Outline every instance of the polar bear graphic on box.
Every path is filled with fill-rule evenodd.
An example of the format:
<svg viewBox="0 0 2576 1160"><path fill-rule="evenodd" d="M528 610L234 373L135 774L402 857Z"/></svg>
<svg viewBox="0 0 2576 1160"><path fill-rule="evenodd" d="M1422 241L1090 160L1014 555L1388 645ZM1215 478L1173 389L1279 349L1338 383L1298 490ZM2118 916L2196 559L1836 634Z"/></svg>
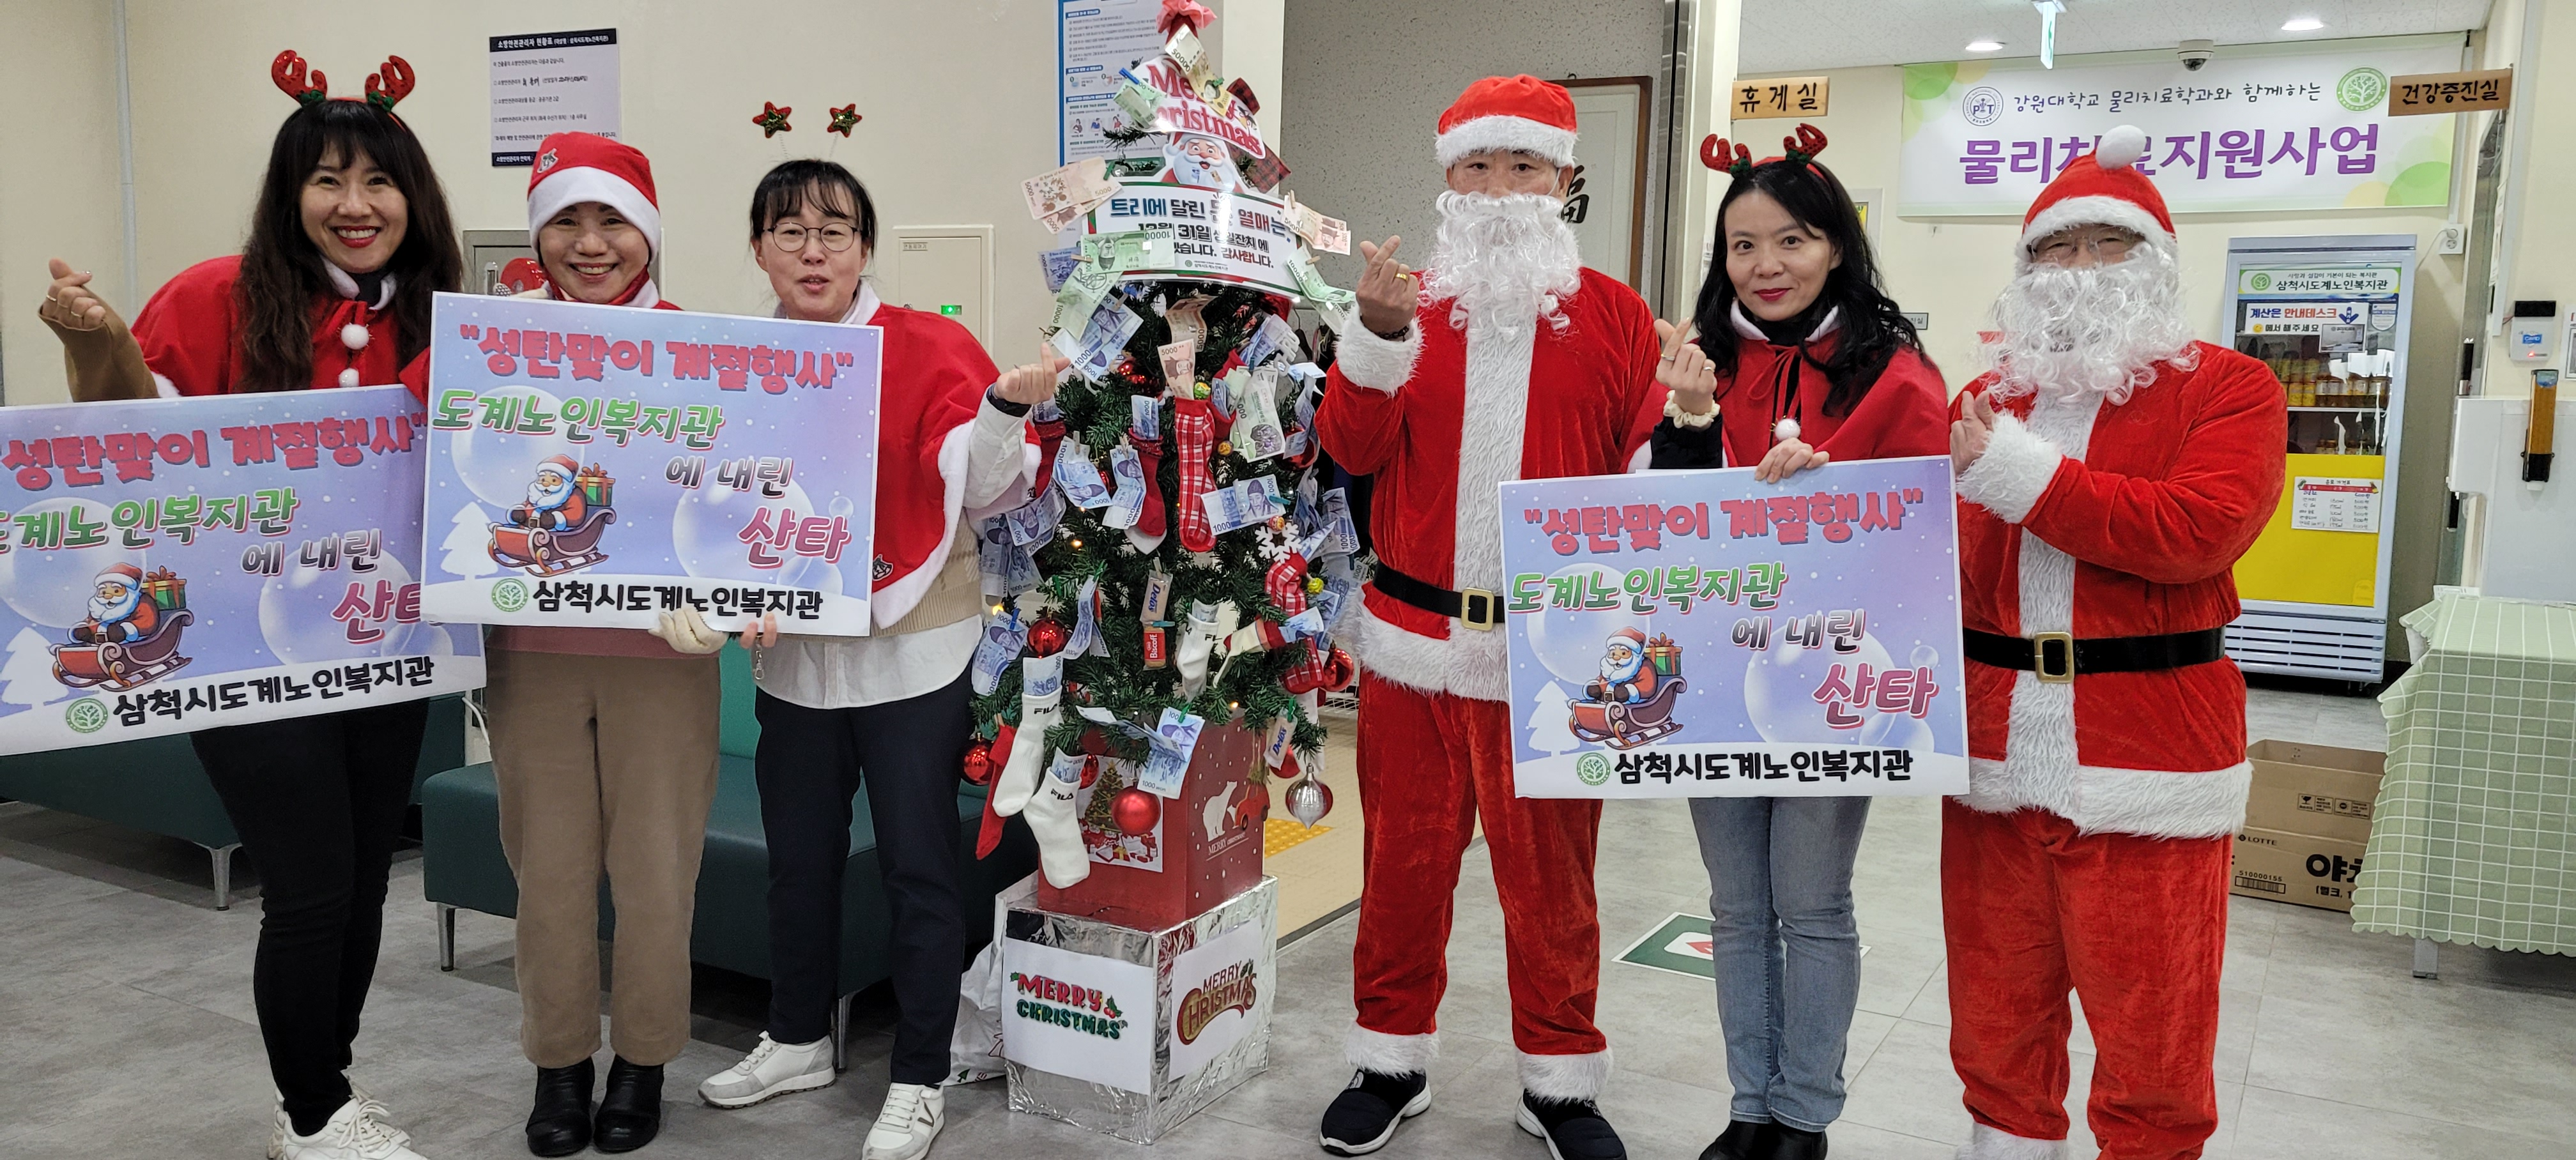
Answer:
<svg viewBox="0 0 2576 1160"><path fill-rule="evenodd" d="M1232 799L1241 787L1240 783L1229 781L1224 791L1211 797L1202 807L1202 819L1207 841L1213 843L1223 836L1232 811Z"/></svg>

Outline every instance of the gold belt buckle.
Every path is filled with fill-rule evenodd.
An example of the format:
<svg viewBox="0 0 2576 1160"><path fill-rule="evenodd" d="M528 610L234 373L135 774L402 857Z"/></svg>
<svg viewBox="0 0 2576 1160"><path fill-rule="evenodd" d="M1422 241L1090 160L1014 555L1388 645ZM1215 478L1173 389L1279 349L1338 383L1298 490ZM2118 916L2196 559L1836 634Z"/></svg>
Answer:
<svg viewBox="0 0 2576 1160"><path fill-rule="evenodd" d="M1491 590L1465 588L1459 590L1461 605L1460 622L1470 628L1482 631L1490 631L1502 624L1503 612L1498 593Z"/></svg>
<svg viewBox="0 0 2576 1160"><path fill-rule="evenodd" d="M2032 634L2033 665L2039 681L2046 683L2072 683L2075 677L2074 638L2071 632L2045 632ZM2051 644L2059 646L2056 656L2059 665L2052 667Z"/></svg>

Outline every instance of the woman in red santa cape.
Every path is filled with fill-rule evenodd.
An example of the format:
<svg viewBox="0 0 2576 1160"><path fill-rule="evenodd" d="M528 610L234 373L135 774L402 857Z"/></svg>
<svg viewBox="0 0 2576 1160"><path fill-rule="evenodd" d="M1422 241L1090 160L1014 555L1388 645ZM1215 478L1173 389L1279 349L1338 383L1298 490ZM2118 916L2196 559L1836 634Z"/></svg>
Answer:
<svg viewBox="0 0 2576 1160"><path fill-rule="evenodd" d="M626 1152L651 1142L660 1124L663 1068L689 1041L693 896L718 767L721 634L699 632L667 615L655 630L497 626L487 636L487 706L503 848L519 883L515 971L522 1008L521 1050L539 1072L526 1132L533 1154L563 1157L595 1144L601 1152ZM650 165L641 151L595 134L559 132L541 142L530 175L527 219L547 284L519 296L677 311L650 277L662 225ZM599 1030L598 879L605 870L616 911L609 1032L614 1054L595 1116L592 1109ZM530 514L545 527L580 523L577 464L561 455L549 461L563 506Z"/></svg>
<svg viewBox="0 0 2576 1160"><path fill-rule="evenodd" d="M880 327L884 333L875 516L876 559L843 561L845 584L871 583L873 631L868 637L780 637L771 623L743 637L753 648L761 736L755 758L770 865L768 908L772 994L767 1029L750 1055L698 1088L707 1103L732 1109L835 1080L830 1018L838 993L843 876L855 792L867 792L893 925L890 965L898 1011L888 1096L862 1147L863 1160L910 1160L927 1152L943 1121L943 1095L963 961L965 915L956 877L961 833L956 801L971 726L968 666L980 637L983 601L971 522L1027 501L1037 462L1025 416L1053 394L1060 356L1000 373L969 330L942 316L884 304L863 277L878 236L878 212L859 179L829 160L796 160L772 168L753 193L749 221L753 256L770 278L781 318ZM706 631L693 610L682 627Z"/></svg>
<svg viewBox="0 0 2576 1160"><path fill-rule="evenodd" d="M1783 155L1755 164L1746 150L1716 139L1702 161L1733 176L1720 208L1714 263L1698 298L1695 342L1684 343L1666 326L1667 367L1681 381L1654 436L1652 467L1663 469L1753 465L1760 480L1775 481L1831 461L1940 455L1948 450L1947 388L1895 302L1883 294L1860 216L1839 180L1813 158L1826 144L1823 134L1803 124ZM1852 797L1694 797L1690 808L1711 884L1713 955L1732 1095L1729 1126L1702 1154L1702 1160L1805 1160L1826 1155L1825 1129L1843 1110L1845 1044L1860 990L1860 954L1851 878L1871 799Z"/></svg>
<svg viewBox="0 0 2576 1160"><path fill-rule="evenodd" d="M1971 384L1954 406L1971 778L1969 794L1944 802L1942 873L1954 1060L1973 1122L1965 1160L2049 1160L2066 1155L2070 989L2079 997L2096 1048L2087 1119L2105 1160L2197 1158L2218 1120L2212 1070L2232 849L2248 792L2244 678L2223 653L2223 630L2240 612L2230 569L2272 516L2284 480L2285 397L2260 361L2193 338L2170 216L2152 181L2137 169L2149 138L2124 125L2067 166L2033 203L2017 246L2017 275L1995 305L1994 370Z"/></svg>
<svg viewBox="0 0 2576 1160"><path fill-rule="evenodd" d="M1506 480L1614 474L1645 463L1648 438L1665 405L1654 319L1642 299L1612 278L1582 266L1561 202L1573 174L1576 114L1566 89L1531 76L1478 80L1441 116L1435 152L1446 173L1439 238L1421 284L1394 256L1400 240L1361 245L1368 262L1317 421L1322 444L1340 464L1378 479L1371 524L1380 564L1365 592L1357 632L1361 679L1357 770L1367 834L1354 971L1356 1019L1345 1050L1356 1072L1321 1120L1324 1149L1351 1156L1383 1148L1403 1119L1427 1109L1453 899L1462 857L1481 819L1504 917L1513 1035L1522 1093L1513 1117L1561 1160L1623 1158L1624 1147L1595 1102L1612 1072L1609 1044L1594 1021L1601 947L1593 880L1600 802L1519 798L1512 779L1512 715L1495 590L1502 588L1497 485Z"/></svg>
<svg viewBox="0 0 2576 1160"><path fill-rule="evenodd" d="M457 290L463 266L442 192L421 143L391 110L412 87L411 69L397 56L365 81L365 99L328 97L323 76L289 50L273 61L271 78L299 103L276 134L242 254L199 262L165 283L128 329L79 274L57 258L43 316L65 343L75 399L84 401L403 384L424 395L432 293ZM418 1160L381 1105L345 1076L375 966L392 849L408 808L428 702L410 702L198 731L192 745L261 876L263 913L252 985L278 1100L269 1154L296 1160Z"/></svg>

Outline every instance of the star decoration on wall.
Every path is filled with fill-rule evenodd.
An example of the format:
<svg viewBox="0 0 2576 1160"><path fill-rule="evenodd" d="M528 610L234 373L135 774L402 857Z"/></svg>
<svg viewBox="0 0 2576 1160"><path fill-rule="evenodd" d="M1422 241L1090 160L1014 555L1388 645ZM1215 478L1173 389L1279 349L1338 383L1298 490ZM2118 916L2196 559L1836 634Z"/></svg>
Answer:
<svg viewBox="0 0 2576 1160"><path fill-rule="evenodd" d="M752 118L753 123L763 128L765 138L773 136L778 132L793 131L787 119L792 112L792 107L782 107L770 102L764 101L764 111Z"/></svg>
<svg viewBox="0 0 2576 1160"><path fill-rule="evenodd" d="M864 118L855 111L856 106L854 101L851 105L830 109L831 120L826 132L838 133L846 137L851 136L853 128Z"/></svg>

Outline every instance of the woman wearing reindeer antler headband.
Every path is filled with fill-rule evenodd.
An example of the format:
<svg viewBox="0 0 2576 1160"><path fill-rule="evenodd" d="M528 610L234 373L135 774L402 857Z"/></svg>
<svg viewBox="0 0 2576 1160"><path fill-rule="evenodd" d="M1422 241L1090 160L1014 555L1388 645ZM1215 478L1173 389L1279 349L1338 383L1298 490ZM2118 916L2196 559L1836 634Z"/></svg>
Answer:
<svg viewBox="0 0 2576 1160"><path fill-rule="evenodd" d="M1773 482L1834 460L1936 455L1948 452L1947 389L1908 322L1880 287L1862 221L1842 184L1814 158L1827 145L1823 132L1802 124L1782 155L1756 163L1747 149L1713 137L1703 144L1702 161L1734 178L1720 205L1713 263L1697 301L1695 337L1662 323L1671 400L1651 443L1654 469L1755 465L1759 478ZM1857 1004L1860 960L1850 883L1870 800L1866 797L1693 798L1692 815L1712 887L1713 953L1733 1097L1729 1124L1701 1160L1801 1160L1825 1155L1824 1130L1842 1111L1844 1042Z"/></svg>
<svg viewBox="0 0 2576 1160"><path fill-rule="evenodd" d="M242 254L203 261L166 282L129 328L78 272L57 258L41 316L64 342L76 401L404 384L423 396L433 292L457 290L463 266L441 189L421 144L391 111L412 86L411 69L396 56L365 81L365 98L329 98L324 77L290 50L274 59L271 78L300 104L278 129ZM280 1099L268 1155L285 1160L419 1160L405 1133L382 1122L388 1110L344 1076L375 967L392 849L406 814L426 721L427 701L200 731L190 740L262 878L263 913L252 982L259 1022Z"/></svg>

